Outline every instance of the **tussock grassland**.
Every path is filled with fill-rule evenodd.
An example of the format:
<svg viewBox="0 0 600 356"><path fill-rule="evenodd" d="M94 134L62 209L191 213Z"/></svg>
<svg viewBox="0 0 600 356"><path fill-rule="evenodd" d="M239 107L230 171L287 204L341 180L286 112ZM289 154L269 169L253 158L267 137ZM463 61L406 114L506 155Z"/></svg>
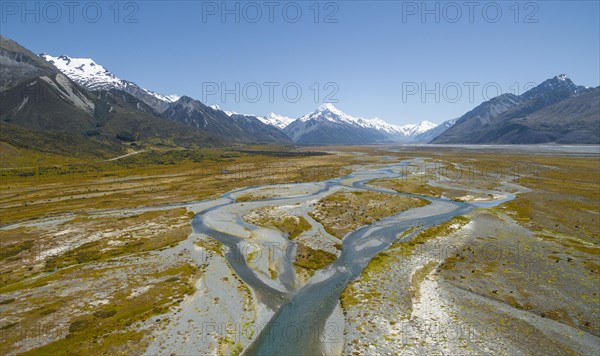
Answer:
<svg viewBox="0 0 600 356"><path fill-rule="evenodd" d="M5 169L1 173L0 188L0 225L36 218L74 212L162 205L177 202L189 202L210 198L239 187L257 185L321 180L336 177L348 172L344 167L354 161L351 156L328 155L283 157L205 149L193 151L180 150L163 152L146 152L109 162L91 163L55 167L43 161L31 167Z"/></svg>
<svg viewBox="0 0 600 356"><path fill-rule="evenodd" d="M311 229L310 223L302 216L297 216L287 215L271 207L266 207L251 212L244 217L249 222L256 225L275 229L279 230L286 234L290 240L296 239L297 245L297 251L294 263L296 269L300 274L303 268L310 276L317 270L326 267L338 257L332 253L319 248L308 246L305 241L298 241L297 237L301 235L302 233ZM318 243L322 241L320 241L309 241Z"/></svg>
<svg viewBox="0 0 600 356"><path fill-rule="evenodd" d="M152 332L169 321L156 317L178 306L184 296L192 293L204 266L194 266L186 249L177 252L178 244L190 235L192 215L184 208L152 210L153 206L195 201L210 198L239 187L255 185L323 180L345 174L347 165L355 161L351 156L304 153L265 151L260 146L244 152L232 150L152 150L111 161L93 162L19 149L12 153L13 160L3 165L0 174L0 225L45 218L37 224L6 226L0 233L0 326L3 336L0 348L5 352L28 352L34 354L140 354L145 348ZM276 225L294 237L306 226L284 219ZM219 245L210 240L203 243L209 254L223 254ZM308 267L315 265L314 254L302 262ZM151 209L129 212L113 210L143 207Z"/></svg>
<svg viewBox="0 0 600 356"><path fill-rule="evenodd" d="M397 242L374 258L359 278L345 289L340 298L346 317L348 337L346 347L351 351L366 352L373 342L388 345L390 353L413 348L412 341L404 344L403 329L426 330L439 325L412 317L411 302L423 293L420 286L428 274L434 274L431 280L443 297L444 308L455 325L482 325L468 342L483 347L493 339L499 353L520 350L536 353L560 352L581 353L575 338L585 332L599 336L598 312L600 273L598 258L600 251L600 161L595 157L571 155L538 155L472 151L432 147L424 150L402 149L399 155L410 154L420 157L429 157L450 169L448 175L439 170L434 179L453 188L494 189L509 193L522 190L505 182L513 182L531 190L517 194L515 199L494 208L477 210L469 215L470 225L450 239L439 238L452 232L445 229L465 224L468 220L459 220L423 231L407 243ZM444 350L448 342L465 340L447 340L444 333L440 339L428 334L427 348L433 352ZM570 327L561 331L568 335L563 338L550 337L545 326L557 322ZM429 193L411 185L398 188ZM436 293L420 301L427 303ZM537 323L540 317L552 320ZM395 189L391 183L385 183L385 187ZM386 330L393 330L388 336Z"/></svg>
<svg viewBox="0 0 600 356"><path fill-rule="evenodd" d="M309 270L314 272L316 270L322 269L337 259L336 255L329 252L318 249L314 249L304 244L299 243L296 258L294 263L298 266Z"/></svg>
<svg viewBox="0 0 600 356"><path fill-rule="evenodd" d="M165 211L152 211L128 215L114 215L104 216L82 215L58 224L50 225L19 227L14 229L0 230L0 243L2 254L0 273L0 288L11 286L15 288L14 283L43 272L49 272L71 266L104 261L121 256L136 254L168 247L185 239L191 232L191 218L186 209L179 208Z"/></svg>
<svg viewBox="0 0 600 356"><path fill-rule="evenodd" d="M273 208L267 207L253 212L251 219L249 214L245 217L249 222L258 226L273 228L284 232L291 241L304 232L310 230L311 226L303 216L277 215L273 214Z"/></svg>
<svg viewBox="0 0 600 356"><path fill-rule="evenodd" d="M330 195L320 200L315 204L315 208L311 215L315 220L321 223L330 234L339 238L343 237L348 233L363 225L367 225L386 217L394 215L400 212L411 208L424 206L430 203L426 200L383 193L379 192L363 191L341 191Z"/></svg>
<svg viewBox="0 0 600 356"><path fill-rule="evenodd" d="M176 245L191 233L191 216L184 207L171 210L109 215L83 215L61 223L16 228L0 231L0 240L10 253L3 255L0 271L0 294L3 301L10 301L10 308L0 308L0 318L8 322L1 325L4 335L1 346L5 352L27 351L33 354L90 354L139 353L149 341L142 325L156 315L160 315L179 304L184 296L193 293L195 283L202 271L182 254L163 259L157 252ZM32 339L37 343L32 344L22 343L24 339Z"/></svg>
<svg viewBox="0 0 600 356"><path fill-rule="evenodd" d="M514 200L504 204L501 208L526 226L537 232L551 231L575 237L594 244L600 245L600 162L594 158L555 157L549 158L544 157L534 159L541 167L535 175L518 179L518 183L533 191L521 194Z"/></svg>
<svg viewBox="0 0 600 356"><path fill-rule="evenodd" d="M399 192L439 198L444 191L440 188L428 185L422 177L418 177L406 176L408 177L390 180L376 180L369 182L369 185L393 190Z"/></svg>

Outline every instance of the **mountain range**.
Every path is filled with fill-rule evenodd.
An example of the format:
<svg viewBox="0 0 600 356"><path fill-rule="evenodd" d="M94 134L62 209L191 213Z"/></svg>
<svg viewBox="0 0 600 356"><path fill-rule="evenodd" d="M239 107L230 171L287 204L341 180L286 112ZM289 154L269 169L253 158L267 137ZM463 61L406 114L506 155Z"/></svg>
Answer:
<svg viewBox="0 0 600 356"><path fill-rule="evenodd" d="M180 97L177 95L163 95L141 88L135 83L125 80L119 78L100 65L95 63L92 59L84 58L73 58L63 55L56 57L43 53L39 55L48 62L52 64L64 74L78 84L91 91L116 89L124 91L142 100L158 112L165 110L168 104L177 101Z"/></svg>
<svg viewBox="0 0 600 356"><path fill-rule="evenodd" d="M74 59L66 56L54 57L44 54L38 56L6 37L0 37L0 75L0 106L1 140L9 144L45 151L78 154L94 154L100 152L107 155L123 152L127 145L136 142L175 147L200 147L242 144L277 144L292 145L291 140L278 129L266 124L254 117L244 116L233 118L219 110L215 110L190 97L164 96L142 88L131 82L120 79L90 59ZM27 137L47 137L36 142L29 142L22 138ZM51 137L60 137L62 142L52 142Z"/></svg>
<svg viewBox="0 0 600 356"><path fill-rule="evenodd" d="M401 126L389 124L377 118L371 119L357 118L342 112L329 102L320 106L313 112L293 121L283 128L283 132L287 134L297 145L346 144L366 144L400 142L413 142L416 136L436 127L436 124L426 121L416 124Z"/></svg>
<svg viewBox="0 0 600 356"><path fill-rule="evenodd" d="M73 58L63 55L56 57L46 54L39 55L78 84L91 91L115 89L127 92L153 108L156 114L215 134L226 133L228 137L244 142L248 142L258 135L266 142L290 144L289 138L296 144L367 144L393 142L416 142L415 137L438 125L427 121L401 126L391 125L377 118L371 119L355 118L340 111L331 104L325 104L312 113L300 118L298 123L303 122L310 116L309 128L286 129L295 119L272 113L265 117L222 111L218 105L208 106L187 96L181 97L177 95L162 95L140 87L132 82L120 79L105 68L88 58ZM263 127L257 120L276 129ZM282 130L285 134L277 131ZM232 119L227 120L226 116Z"/></svg>
<svg viewBox="0 0 600 356"><path fill-rule="evenodd" d="M503 94L481 104L457 119L455 124L429 142L440 144L530 144L537 143L600 144L600 88L589 88L575 85L564 73L545 81L519 96L511 94Z"/></svg>
<svg viewBox="0 0 600 356"><path fill-rule="evenodd" d="M274 113L270 113L270 114L264 117L258 117L258 119L262 121L264 123L278 128L282 130L292 122L296 120L286 116L280 115Z"/></svg>
<svg viewBox="0 0 600 356"><path fill-rule="evenodd" d="M367 119L348 115L329 103L319 106L315 111L296 119L272 113L264 117L223 111L217 106L209 106L188 96L164 95L142 88L133 82L121 79L91 59L64 56L36 55L10 39L0 36L0 123L2 130L0 140L12 145L62 153L111 155L136 142L175 147L197 147L245 144L308 145L404 143L437 143L452 144L475 143L600 143L600 89L577 86L565 74L549 79L521 95L503 94L485 102L458 118L444 121L440 126L428 121L403 126L393 125L377 118Z"/></svg>

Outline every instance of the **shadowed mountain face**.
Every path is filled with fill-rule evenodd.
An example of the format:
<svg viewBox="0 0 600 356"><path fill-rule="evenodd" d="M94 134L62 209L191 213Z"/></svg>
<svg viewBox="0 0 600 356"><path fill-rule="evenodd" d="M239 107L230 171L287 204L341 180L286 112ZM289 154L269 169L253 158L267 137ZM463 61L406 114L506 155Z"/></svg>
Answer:
<svg viewBox="0 0 600 356"><path fill-rule="evenodd" d="M279 130L269 125L265 124L253 116L235 115L231 117L221 110L215 109L189 97L183 96L177 101L169 105L165 111L160 114L165 118L212 133L227 137L230 142L247 143L266 143L291 144L289 138Z"/></svg>
<svg viewBox="0 0 600 356"><path fill-rule="evenodd" d="M56 68L17 43L5 37L0 36L0 92L4 91L19 84L20 82L37 77L44 76L50 76L59 72Z"/></svg>
<svg viewBox="0 0 600 356"><path fill-rule="evenodd" d="M185 147L222 145L223 140L216 135L159 117L154 109L142 101L123 91L117 90L91 92L77 84L48 62L9 39L1 38L0 45L0 61L2 70L0 100L0 120L3 132L2 140L13 145L38 149L42 151L64 153L70 151L75 154L82 151L87 154L112 155L123 151L122 141L151 140L158 143L162 142ZM43 138L37 143L26 142L23 138L28 136L32 138ZM85 150L80 150L84 145Z"/></svg>
<svg viewBox="0 0 600 356"><path fill-rule="evenodd" d="M81 142L86 139L103 144L102 152L112 149L123 151L123 142L144 141L171 146L193 147L232 144L282 144L286 145L363 144L398 142L424 142L456 144L521 144L555 142L560 143L600 143L599 89L590 89L576 85L563 74L550 79L521 95L504 94L483 103L459 118L437 125L424 121L418 124L401 126L391 125L379 119L356 118L342 112L330 104L324 104L315 111L296 120L274 115L264 118L225 112L217 108L210 107L190 97L166 96L141 88L134 83L119 78L91 59L44 55L38 56L11 40L0 36L0 122L5 132L16 132L20 138L28 130L44 133L55 132L64 142L64 135L79 135L68 142ZM10 143L11 135L3 135L3 140ZM53 150L52 142L47 142L46 149Z"/></svg>
<svg viewBox="0 0 600 356"><path fill-rule="evenodd" d="M27 130L43 133L62 133L108 144L112 142L117 153L122 149L114 144L124 141L136 141L155 140L174 143L186 147L220 145L222 141L215 136L199 130L191 129L186 125L170 121L155 115L152 108L128 94L119 90L89 92L72 82L61 73L50 76L43 76L25 81L10 89L1 93L2 109L0 117L3 127L15 125ZM43 149L52 151L52 144L48 142ZM81 144L81 140L77 138L70 141ZM72 147L76 153L78 147ZM57 136L64 139L65 135ZM10 137L4 137L10 141Z"/></svg>
<svg viewBox="0 0 600 356"><path fill-rule="evenodd" d="M97 110L98 101L88 92L70 81L67 77L60 73L51 74L25 80L6 91L2 92L2 110L0 114L0 119L5 123L12 124L36 130L78 133L93 129L100 125L102 113Z"/></svg>
<svg viewBox="0 0 600 356"><path fill-rule="evenodd" d="M194 127L195 129L221 136L229 143L264 143L291 144L290 140L277 129L265 124L253 116L244 115L234 118L219 109L209 107L200 102L189 97L173 95L166 96L140 87L133 82L121 79L99 64L88 58L73 58L63 55L56 57L46 54L41 54L40 57L57 66L60 71L78 84L91 91L96 91L100 90L109 91L115 95L119 91L128 96L134 98L136 103L141 103L136 107L128 108L141 111Z"/></svg>
<svg viewBox="0 0 600 356"><path fill-rule="evenodd" d="M26 129L73 133L83 133L101 126L103 117L106 113L103 109L104 105L92 94L72 81L51 64L11 40L2 37L0 41L0 62L9 64L2 67L1 87L5 89L0 94L0 120L5 124L16 125ZM4 71L9 73L6 77Z"/></svg>
<svg viewBox="0 0 600 356"><path fill-rule="evenodd" d="M180 97L176 95L165 96L142 88L132 82L125 80L119 78L101 65L96 63L91 58L73 58L63 55L56 57L46 54L40 54L40 57L54 65L64 74L81 86L90 91L118 89L125 92L144 102L149 106L159 113L165 110L169 103L176 101Z"/></svg>
<svg viewBox="0 0 600 356"><path fill-rule="evenodd" d="M236 124L239 127L247 134L260 139L263 143L293 144L289 137L279 129L263 122L258 118L253 116L236 114L232 114L230 117Z"/></svg>
<svg viewBox="0 0 600 356"><path fill-rule="evenodd" d="M517 106L523 102L519 97L512 94L503 94L481 104L458 119L454 125L437 137L432 140L431 143L475 143L473 142L462 142L466 140L471 140L470 134L476 132L483 130L495 119L499 116L512 108Z"/></svg>
<svg viewBox="0 0 600 356"><path fill-rule="evenodd" d="M554 142L562 144L576 144L581 143L600 144L600 87L582 94L569 98L534 112L522 118L511 120L511 125L502 127L508 133L495 138L500 144L510 140L510 143L535 143Z"/></svg>
<svg viewBox="0 0 600 356"><path fill-rule="evenodd" d="M2 134L3 141L17 146L35 148L23 139L29 131L31 137L42 137L47 134L38 149L51 152L79 151L76 146L86 145L85 154L94 154L94 147L98 148L96 153L102 155L121 153L124 149L123 143L138 141L173 146L194 147L217 146L235 143L264 143L291 144L290 140L278 129L265 124L251 116L230 117L222 111L213 109L188 97L165 96L140 88L133 83L119 79L102 67L87 59L73 59L63 56L43 58L34 54L13 41L3 37L0 40L0 89L0 121L5 134L11 131L14 135ZM78 60L83 62L72 69L68 65ZM59 65L64 71L59 70L53 63ZM50 63L45 58L53 58ZM53 138L62 142L52 142Z"/></svg>
<svg viewBox="0 0 600 356"><path fill-rule="evenodd" d="M560 75L548 80L519 96L504 94L483 103L457 120L456 124L431 141L431 143L446 144L526 144L556 142L561 143L596 143L600 141L598 129L600 118L598 103L599 89L590 89L575 85L566 75Z"/></svg>

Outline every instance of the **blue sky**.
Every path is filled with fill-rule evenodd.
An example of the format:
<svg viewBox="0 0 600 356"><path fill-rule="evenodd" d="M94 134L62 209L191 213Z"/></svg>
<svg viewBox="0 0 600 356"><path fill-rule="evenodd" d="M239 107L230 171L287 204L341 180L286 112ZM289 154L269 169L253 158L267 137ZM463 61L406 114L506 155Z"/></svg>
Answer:
<svg viewBox="0 0 600 356"><path fill-rule="evenodd" d="M566 73L577 84L596 87L600 84L600 9L598 1L578 1L473 2L472 8L464 2L358 1L318 2L311 1L267 2L178 1L73 2L72 6L61 2L41 2L1 1L0 32L35 52L92 58L118 76L160 93L187 95L232 111L262 115L272 111L296 118L310 111L324 101L334 101L336 106L349 114L368 118L379 117L391 123L403 124L426 120L437 122L460 116L484 100L502 92L522 93L528 87L560 73Z"/></svg>

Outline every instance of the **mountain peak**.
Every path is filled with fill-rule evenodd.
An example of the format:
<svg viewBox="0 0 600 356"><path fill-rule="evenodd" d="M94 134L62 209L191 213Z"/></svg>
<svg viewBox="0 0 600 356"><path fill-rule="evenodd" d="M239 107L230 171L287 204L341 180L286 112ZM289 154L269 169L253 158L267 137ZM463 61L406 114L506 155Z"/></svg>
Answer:
<svg viewBox="0 0 600 356"><path fill-rule="evenodd" d="M181 98L177 95L163 95L150 90L140 88L134 83L119 78L104 67L98 64L92 58L75 58L64 55L56 57L42 52L39 57L52 64L65 75L75 82L89 90L104 90L117 89L126 91L135 96L145 96L141 100L153 107L156 110L160 112L162 107L168 103L172 103ZM156 103L158 98L158 105Z"/></svg>
<svg viewBox="0 0 600 356"><path fill-rule="evenodd" d="M194 99L186 95L182 95L177 101L182 102L180 103L186 104L190 102L194 101Z"/></svg>
<svg viewBox="0 0 600 356"><path fill-rule="evenodd" d="M324 110L336 110L335 106L331 103L324 103L319 106L319 109Z"/></svg>
<svg viewBox="0 0 600 356"><path fill-rule="evenodd" d="M437 124L425 121L415 124L409 124L401 126L390 124L379 118L366 119L361 117L354 117L343 112L330 103L325 103L318 107L316 111L310 114L305 115L298 120L300 122L306 122L312 120L323 122L330 122L339 125L347 125L347 127L352 127L361 129L374 130L387 135L395 135L404 139L422 133L431 129L435 128Z"/></svg>
<svg viewBox="0 0 600 356"><path fill-rule="evenodd" d="M540 84L524 93L520 97L521 99L526 100L539 97L550 94L555 95L560 92L564 96L563 99L579 91L583 87L579 87L571 81L566 74L561 74L546 80Z"/></svg>
<svg viewBox="0 0 600 356"><path fill-rule="evenodd" d="M46 54L40 54L41 57L56 67L64 74L76 82L91 90L102 89L109 89L114 88L121 89L127 84L102 66L97 64L90 58L74 58L64 55L56 57Z"/></svg>
<svg viewBox="0 0 600 356"><path fill-rule="evenodd" d="M549 79L544 82L552 83L555 85L572 87L576 87L576 86L566 74L559 74L550 79Z"/></svg>
<svg viewBox="0 0 600 356"><path fill-rule="evenodd" d="M292 122L295 120L286 116L276 114L272 112L271 113L264 117L257 117L259 120L266 124L276 127L280 129L284 129L286 127Z"/></svg>
<svg viewBox="0 0 600 356"><path fill-rule="evenodd" d="M321 105L317 108L318 113L319 112L328 111L335 113L340 113L341 111L336 108L332 103L325 103Z"/></svg>
<svg viewBox="0 0 600 356"><path fill-rule="evenodd" d="M300 118L301 121L305 121L313 119L332 121L353 122L355 123L357 119L347 114L336 108L333 104L329 103L324 103L318 107L315 111Z"/></svg>

